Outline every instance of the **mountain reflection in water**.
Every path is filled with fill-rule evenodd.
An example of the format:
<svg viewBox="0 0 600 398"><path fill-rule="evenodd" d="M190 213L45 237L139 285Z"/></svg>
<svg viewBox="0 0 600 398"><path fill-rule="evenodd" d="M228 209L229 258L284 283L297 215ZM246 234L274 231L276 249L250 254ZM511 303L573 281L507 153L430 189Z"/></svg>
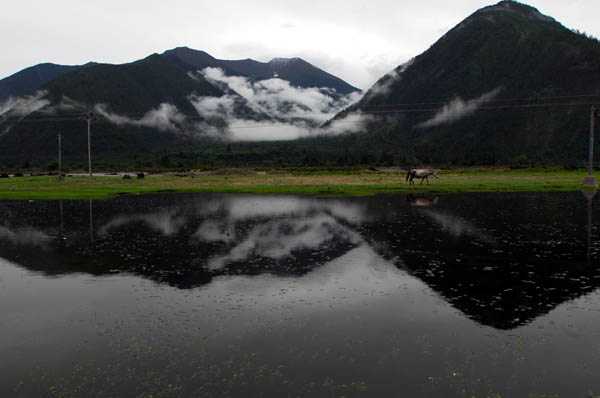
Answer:
<svg viewBox="0 0 600 398"><path fill-rule="evenodd" d="M222 275L249 275L300 276L312 272L313 280L323 266L332 267L356 253L372 253L370 264L391 264L426 283L445 300L477 322L500 329L510 329L528 322L565 301L595 290L600 284L598 266L600 247L590 236L594 230L586 228L587 204L579 193L516 193L448 195L437 198L389 195L355 198L326 198L287 196L221 196L201 194L126 196L104 201L0 201L3 220L0 224L0 256L23 267L50 275L81 272L99 275L119 272L132 273L183 289L201 286Z"/></svg>

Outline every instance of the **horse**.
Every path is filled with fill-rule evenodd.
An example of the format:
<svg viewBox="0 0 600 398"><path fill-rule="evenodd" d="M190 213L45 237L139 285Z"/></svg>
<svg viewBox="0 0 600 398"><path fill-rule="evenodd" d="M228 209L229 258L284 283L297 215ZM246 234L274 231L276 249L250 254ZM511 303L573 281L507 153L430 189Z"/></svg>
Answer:
<svg viewBox="0 0 600 398"><path fill-rule="evenodd" d="M411 206L420 207L428 207L436 205L439 199L436 195L434 198L418 195L409 194L405 196L407 201Z"/></svg>
<svg viewBox="0 0 600 398"><path fill-rule="evenodd" d="M406 180L410 185L414 185L414 178L421 178L420 184L422 184L423 180L427 180L428 186L429 184L428 176L433 175L437 179L439 178L437 174L437 170L431 169L411 169L407 171Z"/></svg>

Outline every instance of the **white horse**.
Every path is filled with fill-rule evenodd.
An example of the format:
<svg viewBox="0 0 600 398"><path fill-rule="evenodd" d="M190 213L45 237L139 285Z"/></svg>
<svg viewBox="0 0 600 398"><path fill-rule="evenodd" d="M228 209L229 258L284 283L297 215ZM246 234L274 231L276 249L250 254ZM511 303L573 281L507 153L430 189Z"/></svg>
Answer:
<svg viewBox="0 0 600 398"><path fill-rule="evenodd" d="M437 170L431 169L410 169L407 174L406 176L406 180L409 184L410 185L414 185L414 178L421 178L421 180L420 184L422 184L423 180L427 180L427 184L429 184L428 176L432 175L437 179L439 178L437 174Z"/></svg>

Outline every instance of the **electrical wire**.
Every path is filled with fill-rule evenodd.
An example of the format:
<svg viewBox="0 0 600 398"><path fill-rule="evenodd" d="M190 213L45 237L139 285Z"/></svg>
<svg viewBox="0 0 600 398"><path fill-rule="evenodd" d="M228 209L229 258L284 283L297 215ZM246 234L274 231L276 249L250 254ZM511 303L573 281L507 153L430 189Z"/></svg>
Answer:
<svg viewBox="0 0 600 398"><path fill-rule="evenodd" d="M496 99L486 100L484 104L477 106L475 110L484 111L553 108L569 108L589 106L593 105L597 102L543 102L543 101L563 99L594 98L600 99L600 93L590 94L584 94L555 96ZM364 121L364 115L392 114L429 113L442 111L446 106L450 106L454 100L443 102L424 102L372 105L359 109L361 115L355 120L349 120L345 119L332 121L332 123L358 123ZM42 113L31 114L26 116L8 116L3 118L0 114L0 123L38 123L83 121L88 112L83 113L62 113L54 115ZM263 128L267 127L290 126L294 123L256 121L256 125L235 125L223 127L229 129ZM201 115L177 112L177 115L192 120L206 120ZM318 116L323 116L323 113L305 113L297 119L309 119ZM146 116L148 112L143 113L125 113L117 115L122 117L135 116ZM103 122L113 123L109 118L101 114L97 114L100 118L94 123ZM122 124L136 124L141 120L131 120ZM509 102L528 102L532 103L525 103L501 104ZM470 101L466 101L467 106ZM219 126L209 126L215 128Z"/></svg>

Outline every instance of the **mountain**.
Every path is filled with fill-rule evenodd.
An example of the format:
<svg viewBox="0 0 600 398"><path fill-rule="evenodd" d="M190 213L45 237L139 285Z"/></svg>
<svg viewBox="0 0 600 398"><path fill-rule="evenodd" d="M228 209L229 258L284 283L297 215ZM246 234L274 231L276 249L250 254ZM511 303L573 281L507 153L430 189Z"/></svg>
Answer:
<svg viewBox="0 0 600 398"><path fill-rule="evenodd" d="M60 131L65 139L64 156L81 159L86 155L87 136L81 133L84 128L83 115L91 110L95 113L93 147L97 157L112 162L137 157L156 157L169 152L218 146L225 140L240 140L246 131L256 132L258 127L270 129L261 133L264 139L274 139L279 134L297 134L301 126L314 128L351 103L360 91L332 75L298 58L278 59L265 63L250 60L232 61L218 60L204 52L182 47L159 54L155 54L131 63L119 65L91 64L73 69L35 88L27 94L0 103L0 158L13 165L22 159L46 161L53 158L56 151L56 135ZM230 125L240 126L246 130L232 131Z"/></svg>
<svg viewBox="0 0 600 398"><path fill-rule="evenodd" d="M422 164L460 165L511 164L547 164L584 165L587 161L591 104L600 104L600 44L598 40L567 28L532 7L515 1L502 1L474 12L421 54L382 77L355 103L361 93L356 88L298 58L276 58L266 63L251 60L223 61L201 51L180 47L126 65L91 65L73 70L41 86L39 90L0 106L0 162L17 166L23 158L44 161L54 158L57 130L62 130L71 146L64 149L66 158L86 159L85 122L74 119L92 108L100 117L94 124L96 154L110 166L132 161L141 164L174 164L182 167L270 165L276 166L380 164L406 166Z"/></svg>
<svg viewBox="0 0 600 398"><path fill-rule="evenodd" d="M364 134L352 136L354 145L393 149L399 160L408 163L432 162L441 163L476 164L517 162L574 163L587 160L590 106L600 102L600 44L597 39L569 30L552 18L541 14L537 9L514 1L502 1L495 5L480 9L448 32L425 52L387 74L374 84L358 103L340 114L337 118L359 113L370 115L372 121Z"/></svg>
<svg viewBox="0 0 600 398"><path fill-rule="evenodd" d="M336 90L337 94L347 95L361 90L352 86L341 79L322 70L299 58L275 58L267 63L259 62L251 59L239 60L218 60L204 52L190 49L186 47L180 47L166 51L163 55L175 60L190 70L199 70L209 67L217 67L223 69L228 76L244 76L256 80L263 80L275 77L288 81L291 85L304 88L317 87L325 87Z"/></svg>
<svg viewBox="0 0 600 398"><path fill-rule="evenodd" d="M49 63L43 63L25 69L6 78L0 80L0 103L11 97L16 97L21 96L37 89L49 81L70 71L79 66L60 65Z"/></svg>

